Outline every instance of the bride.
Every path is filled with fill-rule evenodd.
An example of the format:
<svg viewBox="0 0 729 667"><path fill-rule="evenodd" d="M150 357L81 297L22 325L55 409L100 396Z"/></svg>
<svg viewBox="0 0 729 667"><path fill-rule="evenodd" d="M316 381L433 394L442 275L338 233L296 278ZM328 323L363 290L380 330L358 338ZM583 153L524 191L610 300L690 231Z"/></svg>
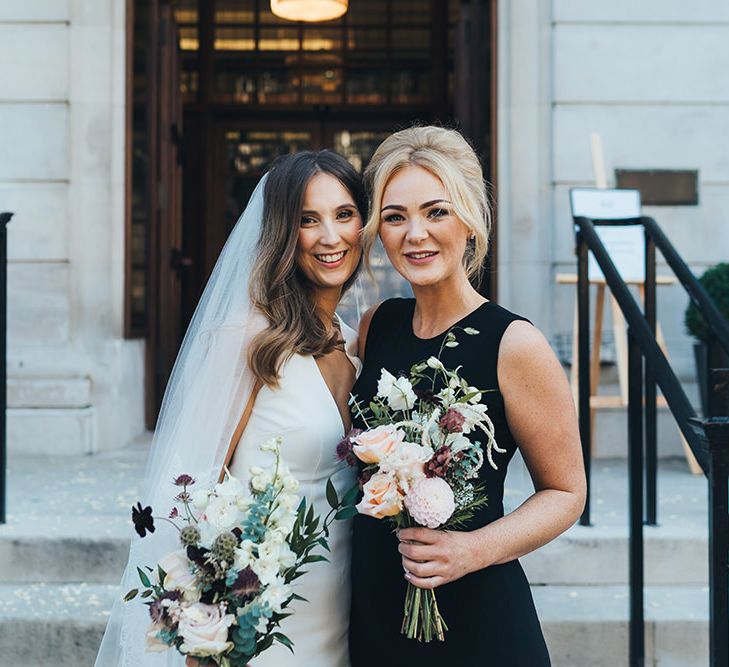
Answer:
<svg viewBox="0 0 729 667"><path fill-rule="evenodd" d="M330 151L300 153L279 158L259 184L224 248L187 332L164 399L149 458L142 502L152 506L156 516L167 516L175 493L171 481L181 473L192 474L199 488L212 486L226 464L232 474L246 483L251 465L268 465L257 447L274 434L283 437L282 458L301 484L298 494L310 501L322 516L328 509L324 496L326 481L330 476L340 491L346 491L354 482L335 460L335 447L350 427L347 399L360 367L356 354L356 334L334 312L343 293L353 282L361 263L360 233L366 214L366 199L359 176L344 158ZM282 630L294 641L295 656L277 643L252 662L254 667L298 665L344 667L348 665L349 572L350 522L336 521L330 528L328 563L315 564L300 581L299 594L309 601L291 603L294 614L283 622ZM116 602L96 662L97 667L147 667L183 665L182 658L174 652L145 653L145 633L150 621L143 604ZM177 547L176 534L160 521L156 534L144 541L134 538L121 592L135 586L136 565L152 564ZM199 664L192 658L186 659L187 666Z"/></svg>

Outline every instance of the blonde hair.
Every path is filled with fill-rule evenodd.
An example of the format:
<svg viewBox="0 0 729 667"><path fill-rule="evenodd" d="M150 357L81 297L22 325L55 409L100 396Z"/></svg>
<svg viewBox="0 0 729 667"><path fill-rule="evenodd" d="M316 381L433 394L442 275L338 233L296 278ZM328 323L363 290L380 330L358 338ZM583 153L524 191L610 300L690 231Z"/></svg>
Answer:
<svg viewBox="0 0 729 667"><path fill-rule="evenodd" d="M441 180L454 207L456 215L472 233L474 240L468 244L464 259L464 268L469 279L478 281L488 250L491 225L491 211L488 201L487 189L479 159L473 149L463 136L455 130L434 126L416 126L394 133L382 142L375 152L364 174L365 181L370 197L370 213L363 231L363 243L365 255L369 255L377 237L381 220L382 197L387 183L399 171L409 166L418 166L426 169Z"/></svg>

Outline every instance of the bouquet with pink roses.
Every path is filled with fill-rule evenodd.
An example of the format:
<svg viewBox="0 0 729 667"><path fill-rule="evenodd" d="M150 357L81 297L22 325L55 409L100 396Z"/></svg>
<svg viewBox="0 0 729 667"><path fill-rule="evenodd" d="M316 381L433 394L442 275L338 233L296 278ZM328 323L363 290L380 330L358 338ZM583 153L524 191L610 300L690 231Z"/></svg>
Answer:
<svg viewBox="0 0 729 667"><path fill-rule="evenodd" d="M277 641L293 651L293 642L279 630L280 623L292 613L286 609L293 600L302 598L294 592L293 581L306 573L305 565L327 559L314 551L320 547L328 550L328 527L335 518L345 518L357 512L343 503L353 492L340 501L331 480L327 484L327 497L332 508L322 522L314 513L314 508L296 494L299 484L280 459L281 438L274 438L261 445L261 450L271 452L275 460L271 469L251 468L251 479L247 489L238 479L229 475L212 489L189 490L196 482L190 475L180 475L172 482L183 490L174 498L179 504L166 519L179 530L180 549L165 556L156 567L137 568L142 588L129 591L125 598L128 602L140 595L149 608L150 624L146 636L146 650L152 652L174 650L183 655L196 657L200 664L224 667L242 667ZM151 507L143 508L139 502L132 512L135 528L141 537L155 530Z"/></svg>
<svg viewBox="0 0 729 667"><path fill-rule="evenodd" d="M385 369L381 370L377 394L366 408L353 397L353 409L367 427L364 431L353 430L340 445L338 456L353 465L360 460L362 497L356 508L361 513L379 519L388 518L396 528L422 526L434 529L456 529L464 526L487 500L483 487L474 482L483 463L484 453L490 465L495 469L494 452L505 453L495 441L493 424L487 414L487 406L481 403L483 391L469 385L460 375L460 367L449 371L440 360L444 349L458 346L453 328L449 331L438 354L412 366L408 377L396 377ZM439 611L435 591L420 589L408 582L402 631L408 638L428 642L435 638L443 642L447 626ZM484 444L466 437L477 432L483 438ZM468 335L478 335L478 330L468 327L461 330ZM442 389L435 391L439 378Z"/></svg>

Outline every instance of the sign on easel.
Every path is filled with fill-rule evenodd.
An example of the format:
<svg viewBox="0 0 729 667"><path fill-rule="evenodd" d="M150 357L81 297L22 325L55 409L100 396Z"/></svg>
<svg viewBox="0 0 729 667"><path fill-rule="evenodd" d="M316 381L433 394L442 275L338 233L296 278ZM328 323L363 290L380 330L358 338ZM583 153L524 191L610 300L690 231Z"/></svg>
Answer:
<svg viewBox="0 0 729 667"><path fill-rule="evenodd" d="M640 192L636 190L602 189L594 188L574 188L569 191L573 217L586 217L595 220L616 220L639 217L641 213ZM596 226L596 232L606 248L623 280L627 282L645 282L645 239L643 227L639 225L627 225L625 226ZM591 281L603 279L604 277L593 255L589 252L588 263L588 274Z"/></svg>

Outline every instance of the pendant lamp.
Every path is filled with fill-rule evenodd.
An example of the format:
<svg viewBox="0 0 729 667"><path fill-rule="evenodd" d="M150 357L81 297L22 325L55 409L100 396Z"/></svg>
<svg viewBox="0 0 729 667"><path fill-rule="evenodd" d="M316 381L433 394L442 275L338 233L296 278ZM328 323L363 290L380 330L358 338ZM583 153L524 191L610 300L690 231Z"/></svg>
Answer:
<svg viewBox="0 0 729 667"><path fill-rule="evenodd" d="M294 21L317 22L336 19L345 14L348 8L348 0L271 0L270 4L272 13L277 16L284 19Z"/></svg>

